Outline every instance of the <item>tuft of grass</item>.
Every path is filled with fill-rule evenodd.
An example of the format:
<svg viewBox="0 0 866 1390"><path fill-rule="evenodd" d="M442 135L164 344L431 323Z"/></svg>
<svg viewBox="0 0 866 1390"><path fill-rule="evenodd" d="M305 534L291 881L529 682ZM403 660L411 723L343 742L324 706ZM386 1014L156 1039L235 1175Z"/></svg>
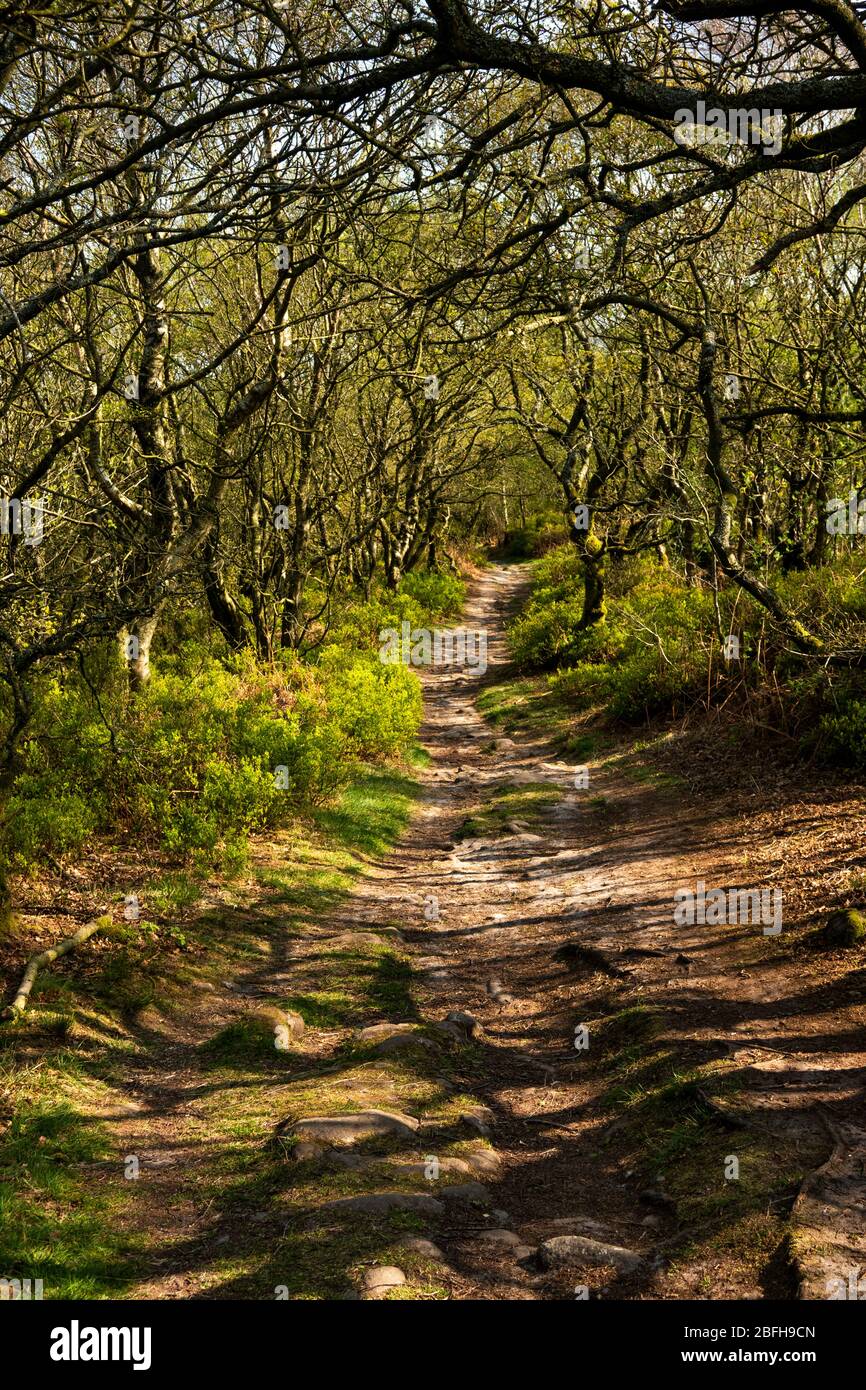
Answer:
<svg viewBox="0 0 866 1390"><path fill-rule="evenodd" d="M508 822L515 820L524 821L530 826L540 823L548 811L562 799L562 791L548 783L512 783L504 782L495 785L475 814L466 820L455 836L457 840L501 834L507 829Z"/></svg>
<svg viewBox="0 0 866 1390"><path fill-rule="evenodd" d="M123 1190L122 1165L102 1127L85 1110L83 1102L62 1098L75 1079L75 1061L58 1057L54 1069L38 1068L39 1094L37 1099L32 1075L25 1081L2 1076L0 1083L7 1094L18 1088L17 1104L0 1142L0 1272L5 1278L42 1279L45 1300L116 1297L133 1282L139 1267L140 1245L122 1234L117 1216L129 1194ZM105 1167L97 1182L94 1169ZM115 1182L106 1181L113 1166Z"/></svg>
<svg viewBox="0 0 866 1390"><path fill-rule="evenodd" d="M273 1023L262 1017L253 1017L233 1021L199 1046L200 1052L215 1063L225 1067L243 1067L265 1062L277 1066L284 1062L288 1056L287 1052L278 1050L275 1043L275 1031Z"/></svg>
<svg viewBox="0 0 866 1390"><path fill-rule="evenodd" d="M371 946L365 949L332 951L323 954L317 976L315 990L291 996L287 1001L287 1007L299 1013L307 1025L314 1028L334 1028L357 1027L371 1021L415 1021L417 1013L410 991L411 969L407 959L384 943L381 948Z"/></svg>
<svg viewBox="0 0 866 1390"><path fill-rule="evenodd" d="M517 731L542 734L548 732L551 701L550 693L542 680L531 677L522 677L487 686L476 699L476 707L482 715L497 727L508 733Z"/></svg>
<svg viewBox="0 0 866 1390"><path fill-rule="evenodd" d="M382 855L396 842L409 820L412 805L418 794L418 784L409 776L393 771L371 770L364 773L345 790L335 805L317 810L314 815L314 824L342 849L371 856Z"/></svg>

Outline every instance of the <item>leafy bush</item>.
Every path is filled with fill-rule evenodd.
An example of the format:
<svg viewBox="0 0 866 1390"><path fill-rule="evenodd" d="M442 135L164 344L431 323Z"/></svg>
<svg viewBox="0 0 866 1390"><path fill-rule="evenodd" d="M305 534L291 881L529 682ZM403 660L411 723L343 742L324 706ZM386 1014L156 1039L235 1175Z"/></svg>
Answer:
<svg viewBox="0 0 866 1390"><path fill-rule="evenodd" d="M3 861L18 871L77 852L93 835L127 836L201 865L217 862L234 869L243 863L249 833L330 798L353 778L360 762L404 757L414 742L422 715L420 684L413 670L378 660L378 632L408 619L415 627L454 617L462 602L462 584L452 575L419 573L408 576L396 594L378 588L367 602L343 595L339 620L305 661L290 653L274 667L260 665L251 653L218 655L193 634L157 660L148 686L132 699L119 663L104 650L92 652L90 666L100 671L98 691L75 670L63 680L47 680L39 689L32 720L21 746L22 767L6 809Z"/></svg>
<svg viewBox="0 0 866 1390"><path fill-rule="evenodd" d="M853 700L843 712L824 715L819 722L818 736L827 760L853 768L866 769L866 700Z"/></svg>
<svg viewBox="0 0 866 1390"><path fill-rule="evenodd" d="M501 558L515 560L529 559L543 556L561 546L568 540L568 527L562 515L552 513L547 513L530 518L526 524L509 531L503 540L498 552Z"/></svg>
<svg viewBox="0 0 866 1390"><path fill-rule="evenodd" d="M97 822L95 811L78 793L60 792L55 795L47 779L31 775L22 777L7 806L6 853L12 867L25 867L38 857L56 859L79 850L94 832Z"/></svg>
<svg viewBox="0 0 866 1390"><path fill-rule="evenodd" d="M521 665L527 667L544 667L556 660L576 659L580 645L577 630L582 610L582 595L566 599L551 598L550 591L535 594L526 610L510 626L509 639L514 658Z"/></svg>
<svg viewBox="0 0 866 1390"><path fill-rule="evenodd" d="M455 618L459 616L464 600L464 584L457 574L434 571L414 571L405 576L400 586L402 592L415 602L425 619L434 615L438 619Z"/></svg>
<svg viewBox="0 0 866 1390"><path fill-rule="evenodd" d="M679 714L699 697L727 698L733 681L756 690L771 690L776 701L783 696L788 727L800 728L803 741L831 759L853 767L866 767L866 703L861 676L851 673L833 687L824 668L806 666L762 608L733 584L720 589L718 604L722 633L732 632L740 638L740 660L727 665L721 658L714 598L710 588L687 584L685 579L647 553L609 566L607 620L581 633L578 629L582 608L583 584L579 551L568 544L547 554L533 565L533 588L527 605L508 630L515 659L526 669L557 667L548 680L554 694L578 709L602 711L612 719L634 724L656 715ZM854 647L866 644L863 628L866 605L856 561L831 569L778 576L773 582L783 601L812 630L823 631L838 645Z"/></svg>
<svg viewBox="0 0 866 1390"><path fill-rule="evenodd" d="M716 646L712 595L689 585L670 570L644 557L611 569L607 620L582 632L578 629L583 605L583 584L580 555L572 544L551 552L535 564L533 589L528 605L510 627L509 637L516 660L528 668L555 665L560 669L549 680L554 693L581 709L602 708L611 719L637 723L654 714L677 711L704 689L711 652Z"/></svg>
<svg viewBox="0 0 866 1390"><path fill-rule="evenodd" d="M370 759L394 757L405 751L416 735L422 716L421 686L414 673L405 666L384 664L377 659L363 656L331 671L326 682L328 710L335 727L354 756Z"/></svg>

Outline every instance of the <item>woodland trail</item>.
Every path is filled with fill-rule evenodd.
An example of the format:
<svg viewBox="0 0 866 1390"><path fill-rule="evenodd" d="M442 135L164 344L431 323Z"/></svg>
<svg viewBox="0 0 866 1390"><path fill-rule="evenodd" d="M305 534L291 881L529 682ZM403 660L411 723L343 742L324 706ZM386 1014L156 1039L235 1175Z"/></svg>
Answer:
<svg viewBox="0 0 866 1390"><path fill-rule="evenodd" d="M480 678L457 668L426 673L423 742L430 756L416 813L393 854L371 868L348 903L257 964L202 996L181 1023L155 1037L131 1068L115 1118L126 1152L143 1154L148 1177L133 1224L148 1235L150 1273L130 1291L137 1297L272 1297L287 1261L333 1262L332 1295L506 1299L645 1298L826 1297L825 1282L866 1261L862 1166L864 1151L863 971L856 972L842 1001L802 978L802 965L755 925L675 927L671 907L679 885L747 883L741 826L715 804L623 775L614 762L590 763L588 788L575 787L575 768L540 740L498 737L474 707ZM395 935L410 959L413 1018L403 1029L392 1019L353 1042L346 1032L309 1030L287 1069L213 1081L199 1061L201 1037L243 1015L257 995L288 997L329 949L380 932ZM333 1149L314 1143L256 1174L280 1117L347 1115L367 1108L405 1115L417 1131ZM503 619L527 582L521 567L488 569L472 586L462 625L488 632L488 683L508 670ZM202 1204L202 1183L237 1141L249 1146L215 1197ZM484 808L523 791L538 799L531 816L484 821ZM377 1269L396 1267L408 1282L374 1288ZM344 1245L346 1223L367 1233ZM455 1010L477 1021L460 1020L435 1030ZM580 1024L589 1046L574 1046ZM311 1060L323 1070L309 1082Z"/></svg>

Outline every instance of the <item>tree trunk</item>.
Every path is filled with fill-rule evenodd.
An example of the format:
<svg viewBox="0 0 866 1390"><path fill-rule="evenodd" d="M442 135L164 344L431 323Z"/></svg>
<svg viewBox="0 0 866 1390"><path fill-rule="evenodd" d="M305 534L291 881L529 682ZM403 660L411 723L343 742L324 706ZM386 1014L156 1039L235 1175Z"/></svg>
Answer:
<svg viewBox="0 0 866 1390"><path fill-rule="evenodd" d="M227 587L219 566L218 539L215 529L206 539L203 550L203 574L205 593L210 611L216 625L232 649L240 651L246 644L246 633L242 612Z"/></svg>
<svg viewBox="0 0 866 1390"><path fill-rule="evenodd" d="M605 597L605 581L606 549L604 544L590 528L583 545L582 563L584 582L584 597L582 614L577 629L583 631L604 621L606 612Z"/></svg>
<svg viewBox="0 0 866 1390"><path fill-rule="evenodd" d="M148 684L150 677L150 648L157 628L160 615L160 608L151 614L135 620L121 633L121 646L122 656L127 667L130 690L134 693L143 689Z"/></svg>

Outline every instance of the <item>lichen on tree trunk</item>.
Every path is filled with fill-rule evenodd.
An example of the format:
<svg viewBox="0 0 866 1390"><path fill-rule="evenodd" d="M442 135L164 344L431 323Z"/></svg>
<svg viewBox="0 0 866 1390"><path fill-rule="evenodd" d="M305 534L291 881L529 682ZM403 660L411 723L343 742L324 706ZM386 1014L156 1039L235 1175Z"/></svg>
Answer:
<svg viewBox="0 0 866 1390"><path fill-rule="evenodd" d="M582 563L584 582L584 597L581 618L578 626L580 631L584 631L603 622L606 615L605 589L606 547L590 527L583 544Z"/></svg>

